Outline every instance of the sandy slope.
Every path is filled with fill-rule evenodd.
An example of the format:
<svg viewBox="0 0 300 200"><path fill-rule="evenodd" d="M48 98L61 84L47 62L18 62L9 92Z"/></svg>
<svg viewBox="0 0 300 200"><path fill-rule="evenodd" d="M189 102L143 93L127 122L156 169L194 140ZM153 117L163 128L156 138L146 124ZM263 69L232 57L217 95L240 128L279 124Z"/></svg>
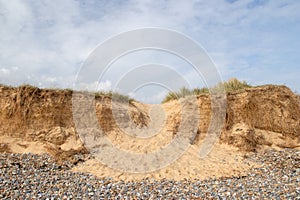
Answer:
<svg viewBox="0 0 300 200"><path fill-rule="evenodd" d="M131 180L137 180L142 179L146 177L150 178L159 179L165 178L170 179L180 180L185 179L203 179L211 177L232 176L232 175L239 176L245 174L250 168L254 166L254 163L244 162L243 154L236 149L226 145L217 144L208 156L203 159L199 159L199 150L197 147L193 146L180 158L169 166L154 172L148 173L125 173L121 171L110 168L100 163L96 159L91 159L73 168L74 171L85 172L89 172L98 176L105 177L113 177L114 179Z"/></svg>
<svg viewBox="0 0 300 200"><path fill-rule="evenodd" d="M300 112L299 97L294 94L287 88L283 86L265 86L234 93L227 94L227 103L226 118L220 138L209 155L203 159L199 159L199 152L209 126L211 117L211 109L210 98L207 94L199 96L196 103L201 111L199 117L198 131L188 150L176 161L167 167L147 174L126 173L111 168L95 159L88 159L74 167L73 171L90 172L96 175L128 180L150 177L154 178L189 179L237 175L241 175L254 165L253 163L246 163L242 157L248 152L255 151L263 151L268 148L300 148ZM15 88L0 86L0 152L7 152L24 153L28 152L39 153L50 153L59 161L72 160L79 154L85 154L93 149L88 146L84 145L75 128L72 113L72 91L63 90L43 90L29 86ZM117 103L113 112L109 97L97 96L95 102L96 114L98 121L106 136L114 146L125 151L141 154L145 154L157 151L168 146L178 133L180 125L185 118L181 117L182 108L178 101L174 101L161 105L147 105L137 102L129 104ZM193 129L187 123L186 130ZM193 108L189 108L187 112L193 112ZM123 158L124 162L130 162L127 158Z"/></svg>

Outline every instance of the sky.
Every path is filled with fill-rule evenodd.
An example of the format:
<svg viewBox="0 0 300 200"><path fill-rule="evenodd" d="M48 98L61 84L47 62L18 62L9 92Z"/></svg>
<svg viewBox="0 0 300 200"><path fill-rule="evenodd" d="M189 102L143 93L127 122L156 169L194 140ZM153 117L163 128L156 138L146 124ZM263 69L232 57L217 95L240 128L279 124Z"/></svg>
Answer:
<svg viewBox="0 0 300 200"><path fill-rule="evenodd" d="M153 1L149 0L131 0L125 1L94 0L86 1L76 0L72 1L46 0L0 0L0 83L10 85L32 84L39 87L64 88L72 88L79 72L84 63L96 47L110 38L124 32L149 27L154 27L176 31L183 34L197 42L207 53L212 60L219 72L223 81L233 77L244 80L253 85L270 84L282 84L288 86L295 92L300 92L300 1L292 0L198 0L193 1L179 0L170 1L166 0ZM89 87L101 90L118 90L117 84L126 73L138 66L149 63L160 63L175 70L193 87L200 87L205 86L205 81L194 72L191 66L175 56L167 53L151 50L145 50L122 57L113 64L102 79ZM139 100L151 103L160 102L168 90L157 84L150 85L138 88L129 94Z"/></svg>

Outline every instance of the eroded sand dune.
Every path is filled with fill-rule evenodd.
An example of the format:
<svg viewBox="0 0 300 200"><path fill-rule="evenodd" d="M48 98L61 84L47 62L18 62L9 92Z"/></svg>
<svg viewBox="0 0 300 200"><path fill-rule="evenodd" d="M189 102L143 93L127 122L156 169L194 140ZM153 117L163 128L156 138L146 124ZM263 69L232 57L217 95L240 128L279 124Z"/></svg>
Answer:
<svg viewBox="0 0 300 200"><path fill-rule="evenodd" d="M203 159L199 159L199 152L211 121L211 101L209 95L198 95L196 104L200 111L197 135L190 145L187 151L177 160L169 166L150 173L127 173L113 169L99 162L91 156L81 156L79 160L77 155L88 155L91 149L86 148L76 130L73 118L72 107L72 91L66 90L51 90L41 89L29 86L13 87L0 86L0 151L19 153L29 152L36 153L49 153L60 162L68 160L76 164L73 170L77 171L90 172L99 176L111 177L124 180L139 179L147 177L153 178L190 179L225 176L239 175L246 172L249 168L253 167L254 163L244 162L243 156L248 152L255 151L263 151L269 148L300 148L300 110L299 97L284 86L276 86L270 85L247 89L243 91L227 94L227 100L226 117L220 137L210 154ZM148 105L133 101L129 104L117 103L112 111L111 98L102 96L96 96L94 105L96 109L96 114L99 124L107 137L115 147L138 154L145 154L160 150L165 147L176 137L181 120L181 104L177 101L173 101L160 105ZM144 138L133 137L142 133ZM147 133L147 128L153 131ZM126 130L134 135L127 134ZM135 133L130 131L136 129ZM149 133L151 137L146 138Z"/></svg>

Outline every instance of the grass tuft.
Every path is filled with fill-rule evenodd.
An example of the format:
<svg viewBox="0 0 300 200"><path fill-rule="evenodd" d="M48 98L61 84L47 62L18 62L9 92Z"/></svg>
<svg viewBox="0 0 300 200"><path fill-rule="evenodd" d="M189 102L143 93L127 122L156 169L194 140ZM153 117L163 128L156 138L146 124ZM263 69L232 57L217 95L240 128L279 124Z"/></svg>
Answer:
<svg viewBox="0 0 300 200"><path fill-rule="evenodd" d="M225 88L223 89L227 92L232 92L242 90L246 88L249 88L253 86L249 85L246 81L241 81L235 78L232 78L227 81L222 83L218 83L215 87L215 89L220 88Z"/></svg>
<svg viewBox="0 0 300 200"><path fill-rule="evenodd" d="M163 103L167 102L171 100L176 100L188 96L194 95L209 94L211 89L211 91L221 91L225 90L227 92L231 92L243 90L243 89L253 87L244 81L239 81L239 80L235 78L232 78L228 80L229 81L218 83L215 87L208 89L210 88L205 87L201 88L196 88L191 90L187 88L184 87L182 88L177 92L169 92L163 100L162 103Z"/></svg>

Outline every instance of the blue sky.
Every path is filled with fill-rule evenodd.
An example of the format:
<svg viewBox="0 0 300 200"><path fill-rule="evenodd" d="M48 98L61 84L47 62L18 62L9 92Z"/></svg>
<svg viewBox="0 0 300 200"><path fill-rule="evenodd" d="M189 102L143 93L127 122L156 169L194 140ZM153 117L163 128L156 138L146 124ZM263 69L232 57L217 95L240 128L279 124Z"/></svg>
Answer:
<svg viewBox="0 0 300 200"><path fill-rule="evenodd" d="M158 27L176 30L194 39L205 49L214 62L224 81L233 76L255 85L264 84L284 84L288 86L294 91L300 92L300 38L300 1L287 0L215 0L187 1L183 0L167 1L134 0L122 1L79 1L67 1L0 0L0 82L5 84L16 85L27 83L42 87L52 87L71 88L81 65L95 47L100 43L116 34L134 29L148 27ZM139 58L137 63L167 60L166 64L175 66L191 83L193 87L202 86L203 82L191 72L188 66L182 65L174 58L155 53L145 52L135 58L125 60L120 66L128 65L131 60ZM117 75L122 73L122 68L117 66L99 84L101 89L110 89L114 87ZM150 88L146 88L143 95L150 94L144 101L153 102L159 101L166 91L152 93ZM152 91L158 89L153 87Z"/></svg>

